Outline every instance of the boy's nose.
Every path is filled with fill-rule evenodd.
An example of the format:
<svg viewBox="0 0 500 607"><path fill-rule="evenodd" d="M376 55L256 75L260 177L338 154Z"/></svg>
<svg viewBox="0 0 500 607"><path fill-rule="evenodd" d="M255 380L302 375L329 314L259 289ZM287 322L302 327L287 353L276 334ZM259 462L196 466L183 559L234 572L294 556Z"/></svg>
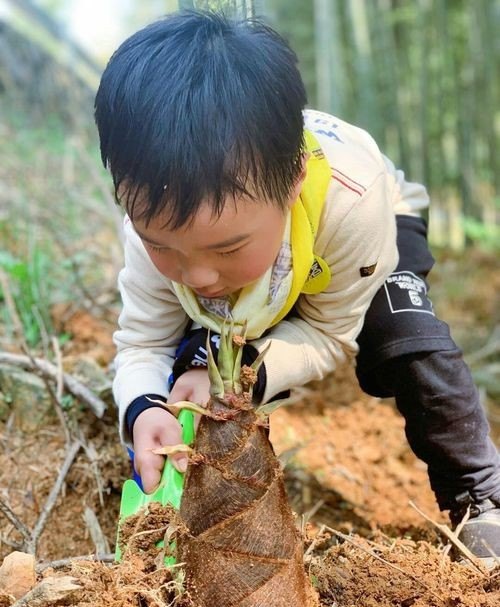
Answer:
<svg viewBox="0 0 500 607"><path fill-rule="evenodd" d="M219 279L219 275L217 271L211 268L197 267L192 267L190 268L186 268L182 270L182 283L187 286L194 289L203 289L215 285Z"/></svg>

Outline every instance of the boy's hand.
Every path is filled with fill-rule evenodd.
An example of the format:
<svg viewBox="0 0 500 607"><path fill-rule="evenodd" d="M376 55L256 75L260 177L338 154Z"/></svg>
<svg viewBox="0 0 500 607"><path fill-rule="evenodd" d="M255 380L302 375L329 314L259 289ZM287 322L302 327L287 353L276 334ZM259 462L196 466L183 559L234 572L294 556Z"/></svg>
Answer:
<svg viewBox="0 0 500 607"><path fill-rule="evenodd" d="M182 429L176 418L168 411L159 407L153 407L142 412L135 421L133 428L134 464L136 471L141 478L144 490L147 494L153 492L159 484L165 461L163 456L154 454L151 450L165 445L176 445L182 443ZM209 398L209 382L207 368L193 369L186 372L177 380L168 398L168 404L186 400L205 406ZM181 472L185 472L189 458L184 454L180 453L171 456L173 465Z"/></svg>
<svg viewBox="0 0 500 607"><path fill-rule="evenodd" d="M165 461L163 456L152 453L152 449L167 445L176 445L182 443L181 432L181 427L174 415L165 409L154 407L145 410L136 419L133 429L134 465L136 472L141 478L144 490L147 494L153 492L159 484ZM187 469L187 455L179 453L171 456L173 465L182 473Z"/></svg>
<svg viewBox="0 0 500 607"><path fill-rule="evenodd" d="M181 401L190 401L201 405L206 406L210 397L210 383L207 368L191 369L182 374L175 383L166 402L173 403Z"/></svg>

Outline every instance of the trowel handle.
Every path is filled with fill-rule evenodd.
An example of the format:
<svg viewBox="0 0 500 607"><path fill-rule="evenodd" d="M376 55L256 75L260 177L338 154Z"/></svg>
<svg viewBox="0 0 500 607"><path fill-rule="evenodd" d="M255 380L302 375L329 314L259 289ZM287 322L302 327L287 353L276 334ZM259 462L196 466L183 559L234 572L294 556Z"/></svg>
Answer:
<svg viewBox="0 0 500 607"><path fill-rule="evenodd" d="M164 488L166 501L171 504L177 509L179 509L182 495L184 475L177 470L173 465L171 459L167 457L162 474L159 488ZM194 415L190 410L183 409L178 416L178 420L182 427L182 439L184 444L190 444L194 442Z"/></svg>
<svg viewBox="0 0 500 607"><path fill-rule="evenodd" d="M179 413L178 420L182 427L182 437L183 443L187 445L191 445L194 441L195 434L194 425L194 413L186 409L184 409Z"/></svg>

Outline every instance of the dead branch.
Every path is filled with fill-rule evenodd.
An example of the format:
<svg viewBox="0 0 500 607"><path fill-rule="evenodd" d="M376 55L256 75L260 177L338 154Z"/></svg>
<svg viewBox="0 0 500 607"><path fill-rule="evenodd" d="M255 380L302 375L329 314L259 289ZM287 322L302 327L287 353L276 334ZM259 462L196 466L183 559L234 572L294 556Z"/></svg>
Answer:
<svg viewBox="0 0 500 607"><path fill-rule="evenodd" d="M48 496L33 530L31 532L4 501L0 500L0 510L16 529L20 532L23 537L22 551L26 552L30 554L35 554L38 541L45 527L48 518L53 509L65 479L77 454L81 447L80 441L76 440L67 449L66 456L52 489Z"/></svg>
<svg viewBox="0 0 500 607"><path fill-rule="evenodd" d="M495 563L495 568L498 568L500 565L500 558L494 551L486 540L482 539L481 542L485 548L489 553L492 559Z"/></svg>
<svg viewBox="0 0 500 607"><path fill-rule="evenodd" d="M79 429L78 438L82 446L89 461L96 485L98 494L100 506L104 509L103 480L99 468L99 463L98 454L96 449L92 442L88 442L86 438Z"/></svg>
<svg viewBox="0 0 500 607"><path fill-rule="evenodd" d="M97 553L108 553L110 549L108 541L103 532L98 519L94 511L87 506L84 511L84 519L95 547Z"/></svg>
<svg viewBox="0 0 500 607"><path fill-rule="evenodd" d="M21 534L25 540L29 541L32 535L30 531L11 509L1 498L0 500L0 510L7 519ZM3 537L1 541L5 541Z"/></svg>
<svg viewBox="0 0 500 607"><path fill-rule="evenodd" d="M332 533L375 559L381 562L388 567L393 569L399 572L421 586L444 605L447 604L445 600L417 577L384 559L371 550L359 544L350 537L330 527L326 526L325 528Z"/></svg>
<svg viewBox="0 0 500 607"><path fill-rule="evenodd" d="M59 396L54 391L48 377L39 366L37 361L42 360L43 359L35 359L28 348L26 344L23 344L23 349L26 355L29 359L33 369L38 373L43 381L58 418L61 424L65 437L66 445L68 445L71 439L71 432L70 432L67 420L67 416L62 407ZM61 361L57 359L57 365L56 370L57 374L56 378L56 382L59 382L62 371L61 365ZM57 350L56 352L56 359L57 357ZM56 338L53 339L57 342Z"/></svg>
<svg viewBox="0 0 500 607"><path fill-rule="evenodd" d="M36 572L39 574L49 568L54 570L68 567L77 562L92 562L113 563L115 560L115 555L111 553L104 553L106 554L85 555L70 557L63 559L56 560L45 563L40 563L36 568Z"/></svg>
<svg viewBox="0 0 500 607"><path fill-rule="evenodd" d="M58 373L57 372L56 385L56 396L59 402L63 395L63 374L62 357L58 339L53 335L51 339L52 348L53 348L56 360Z"/></svg>
<svg viewBox="0 0 500 607"><path fill-rule="evenodd" d="M460 532L465 520L457 527L457 532L455 533L446 525L438 523L418 508L414 502L410 500L409 505L413 508L426 520L430 523L444 535L457 549L473 566L481 575L489 578L478 558L474 556L470 550L458 539L458 535Z"/></svg>
<svg viewBox="0 0 500 607"><path fill-rule="evenodd" d="M31 534L31 538L27 545L26 552L33 554L35 553L38 540L44 528L48 518L55 504L60 491L66 477L77 454L81 447L80 441L74 441L67 451L65 459L50 493L43 507L39 517Z"/></svg>
<svg viewBox="0 0 500 607"><path fill-rule="evenodd" d="M97 417L102 418L106 409L106 403L97 396L89 389L68 373L63 373L63 377L64 385L71 394L83 402L87 404ZM28 370L38 370L45 375L51 378L57 378L58 374L58 370L56 366L46 360L38 358L33 358L34 364L29 356L16 354L12 354L7 352L0 352L0 363L5 363L21 367Z"/></svg>
<svg viewBox="0 0 500 607"><path fill-rule="evenodd" d="M67 415L63 408L61 401L63 394L64 385L63 374L62 358L58 340L55 336L52 336L51 341L55 356L57 372L56 381L56 389L54 394L46 378L44 381L52 399L56 413L60 421L65 437L66 444L69 444L71 440L71 433L68 422Z"/></svg>
<svg viewBox="0 0 500 607"><path fill-rule="evenodd" d="M24 547L22 543L11 540L0 535L0 547L3 543L11 548L15 551L22 551Z"/></svg>
<svg viewBox="0 0 500 607"><path fill-rule="evenodd" d="M322 524L319 530L309 546L304 554L304 559L306 559L314 550L320 541L321 542L324 538L323 534L326 529L326 525Z"/></svg>

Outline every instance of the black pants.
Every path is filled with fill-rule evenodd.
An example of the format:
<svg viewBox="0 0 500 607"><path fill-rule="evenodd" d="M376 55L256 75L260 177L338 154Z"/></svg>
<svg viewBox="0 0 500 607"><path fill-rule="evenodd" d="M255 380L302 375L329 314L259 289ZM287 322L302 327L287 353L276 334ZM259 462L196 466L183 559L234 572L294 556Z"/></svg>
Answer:
<svg viewBox="0 0 500 607"><path fill-rule="evenodd" d="M442 510L455 508L458 498L467 492L472 499L479 501L489 497L500 497L500 459L497 449L489 437L489 427L470 373L462 358L462 353L452 339L447 325L436 317L427 294L426 278L435 261L428 249L425 222L419 218L401 215L397 217L400 264L376 295L367 313L363 329L358 338L359 350L356 372L361 386L368 394L380 397L395 397L397 407L406 419L405 434L414 453L427 464L431 486Z"/></svg>

